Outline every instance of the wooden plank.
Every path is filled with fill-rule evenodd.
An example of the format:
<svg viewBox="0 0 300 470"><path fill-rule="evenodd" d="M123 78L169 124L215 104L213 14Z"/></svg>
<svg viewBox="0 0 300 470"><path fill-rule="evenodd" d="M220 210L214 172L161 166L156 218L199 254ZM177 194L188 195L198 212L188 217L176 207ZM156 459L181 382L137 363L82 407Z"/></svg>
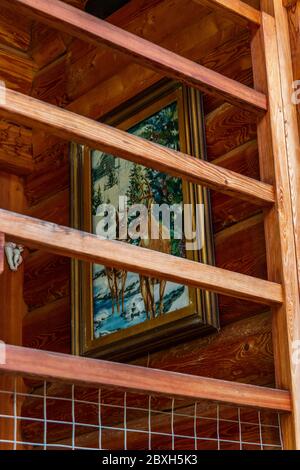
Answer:
<svg viewBox="0 0 300 470"><path fill-rule="evenodd" d="M12 272L7 265L0 278L0 340L8 344L22 345L22 320L26 312L26 308L23 298L23 286L24 266L22 263L17 272ZM20 212L24 210L25 202L23 188L23 181L20 177L6 173L0 172L0 205L5 208L15 210ZM0 431L0 440L5 439L14 440L15 431L13 420L1 420ZM6 414L13 415L14 411L14 406L10 396L1 396L0 403L0 414ZM10 390L14 383L13 377L4 377L0 376L0 389L5 390ZM13 450L13 444L0 443L0 450ZM17 390L21 392L24 391L22 378L17 381ZM17 406L19 415L21 410L22 399L19 399ZM20 435L20 422L17 427L18 438Z"/></svg>
<svg viewBox="0 0 300 470"><path fill-rule="evenodd" d="M191 59L185 52L183 46L191 48L197 44L200 52L202 42L209 39L211 35L217 35L218 29L212 29L213 16L206 8L202 8L190 0L156 0L152 1L138 0L133 0L111 16L106 21L172 51ZM68 66L67 95L71 101L84 95L87 91L108 78L120 73L132 60L130 56L113 51L103 45L99 47L89 45L78 39L73 39L68 50L69 62ZM228 22L222 21L222 36L219 31L219 41L224 41L230 28L231 32L235 29ZM194 32L195 24L198 24L201 29L201 38L198 33L197 43ZM190 29L189 45L182 38L187 37L186 30ZM150 20L155 17L155 21Z"/></svg>
<svg viewBox="0 0 300 470"><path fill-rule="evenodd" d="M77 115L66 110L39 101L35 99L10 90L6 90L6 99L4 103L0 103L0 114L9 119L16 120L28 126L32 126L51 132L64 139L77 141L77 142L124 158L188 180L196 184L202 184L230 195L240 197L260 205L266 205L274 202L274 190L272 186L259 182L225 169L144 140L128 133Z"/></svg>
<svg viewBox="0 0 300 470"><path fill-rule="evenodd" d="M37 69L36 65L32 59L28 57L27 53L21 52L1 44L1 35L0 37L0 73L1 81L5 82L7 87L26 94L30 93L34 75Z"/></svg>
<svg viewBox="0 0 300 470"><path fill-rule="evenodd" d="M289 31L288 14L281 2L274 2L274 14L277 33L277 39L281 79L281 84L283 100L283 108L286 137L286 144L287 156L289 164L290 186L293 213L294 231L298 269L299 288L300 286L300 195L299 191L300 185L300 120L298 129L297 106L292 102L291 95L293 91L292 86L293 80L296 80L300 70L296 71L297 65L294 69L295 77L293 75L293 68L291 48L296 46L290 39ZM299 27L296 32L296 40L300 45L299 31ZM300 12L300 3L297 8Z"/></svg>
<svg viewBox="0 0 300 470"><path fill-rule="evenodd" d="M288 412L291 408L291 397L287 391L231 382L208 378L170 372L131 365L110 362L55 353L8 345L6 353L6 364L0 364L0 370L6 373L21 374L25 376L39 377L51 380L102 388L102 386L150 394L161 394L176 398L191 398L195 400L205 399L219 401L223 403L233 403L238 405L249 406Z"/></svg>
<svg viewBox="0 0 300 470"><path fill-rule="evenodd" d="M127 270L166 279L195 287L199 287L235 297L247 299L268 304L281 303L283 295L281 285L214 267L131 245L116 240L103 240L94 235L14 213L0 209L0 231L13 236L35 247L42 247L52 252L69 257L75 257L82 260L115 267L122 267Z"/></svg>
<svg viewBox="0 0 300 470"><path fill-rule="evenodd" d="M56 352L71 354L71 303L69 297L64 297L53 302L50 301L48 296L48 303L40 307L33 310L26 315L23 322L23 346Z"/></svg>
<svg viewBox="0 0 300 470"><path fill-rule="evenodd" d="M293 74L293 80L295 81L300 80L300 40L299 36L300 22L300 2L297 2L293 7L287 10L289 23L290 43L292 56ZM300 130L300 108L299 103L296 107L298 122L299 132ZM295 99L299 98L299 84L295 90L296 94Z"/></svg>
<svg viewBox="0 0 300 470"><path fill-rule="evenodd" d="M282 3L284 7L289 8L293 7L298 1L299 0L282 0Z"/></svg>
<svg viewBox="0 0 300 470"><path fill-rule="evenodd" d="M32 206L25 211L25 214L31 217L52 222L56 224L70 226L70 207L69 188L62 191L58 191L56 194L50 195L37 204Z"/></svg>
<svg viewBox="0 0 300 470"><path fill-rule="evenodd" d="M244 26L250 26L251 24L256 26L260 26L261 22L261 12L258 10L247 4L243 1L237 0L192 0L199 4L212 8L219 13Z"/></svg>
<svg viewBox="0 0 300 470"><path fill-rule="evenodd" d="M247 142L256 138L256 119L254 115L245 110L237 108L227 103L224 103L206 116L205 117L207 156L210 161L220 157L237 147Z"/></svg>
<svg viewBox="0 0 300 470"><path fill-rule="evenodd" d="M32 154L32 134L31 130L14 125L13 123L0 120L0 133L1 137L0 144L0 170L15 174L19 176L25 176L30 174L34 169Z"/></svg>
<svg viewBox="0 0 300 470"><path fill-rule="evenodd" d="M55 28L95 45L104 44L130 55L135 60L142 64L168 76L204 91L222 96L231 102L260 111L265 111L267 107L266 96L259 92L204 67L150 42L95 17L57 0L53 0L46 2L42 0L15 0L8 2L17 5L19 11L29 14L40 21L46 23Z"/></svg>
<svg viewBox="0 0 300 470"><path fill-rule="evenodd" d="M265 227L268 273L268 277L271 281L282 282L284 286L284 303L279 307L273 309L273 336L276 378L277 386L287 388L291 391L293 398L293 413L282 420L282 426L285 449L300 449L300 365L292 362L293 346L293 341L300 338L300 314L297 269L290 188L290 180L285 135L280 70L274 17L262 12L262 29L254 35L252 42L253 53L254 75L256 86L265 92L268 86L270 111L258 122L258 140L260 156L260 168L261 176L264 181L275 183L277 201L275 207L265 212Z"/></svg>
<svg viewBox="0 0 300 470"><path fill-rule="evenodd" d="M0 30L1 44L13 48L17 51L22 51L26 52L29 48L31 40L31 28L32 20L26 16L19 14L8 5L7 7L4 7L4 2L1 2L0 9Z"/></svg>
<svg viewBox="0 0 300 470"><path fill-rule="evenodd" d="M238 28L233 28L229 21L224 21L212 14L201 18L195 18L195 21L183 30L176 30L160 43L162 46L201 64L210 67L213 63L214 70L240 81L239 70L244 68L249 69L250 82L246 85L251 85L252 74L251 67L251 55L247 45L246 33L239 35ZM154 84L161 79L161 75L136 63L132 62L125 67L117 67L107 80L102 80L103 72L97 70L96 75L99 79L93 88L68 105L69 110L95 119L99 118ZM103 60L108 61L108 67L111 69L112 55L107 53ZM80 70L74 70L74 74L80 74ZM226 63L231 65L225 68ZM152 36L147 39L152 39Z"/></svg>
<svg viewBox="0 0 300 470"><path fill-rule="evenodd" d="M31 42L30 55L33 59L40 69L44 67L65 53L67 49L65 43L64 43L60 33L55 30L51 29L44 25L40 23L35 23L32 28L32 37Z"/></svg>
<svg viewBox="0 0 300 470"><path fill-rule="evenodd" d="M1 231L0 234L0 275L3 273L5 264L4 263L5 255L4 251L5 241L5 233L4 235Z"/></svg>
<svg viewBox="0 0 300 470"><path fill-rule="evenodd" d="M68 296L70 292L70 259L55 255L40 250L32 252L26 259L25 264L24 287L24 299L30 311L54 302L58 299Z"/></svg>

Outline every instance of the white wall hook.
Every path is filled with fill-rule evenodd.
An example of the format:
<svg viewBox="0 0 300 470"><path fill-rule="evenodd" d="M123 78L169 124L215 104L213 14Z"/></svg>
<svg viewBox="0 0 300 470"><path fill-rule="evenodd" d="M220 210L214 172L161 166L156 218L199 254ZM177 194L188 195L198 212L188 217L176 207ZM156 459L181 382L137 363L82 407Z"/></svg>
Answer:
<svg viewBox="0 0 300 470"><path fill-rule="evenodd" d="M23 258L21 254L24 250L24 247L13 242L9 242L5 243L5 252L8 264L11 270L16 272L23 261Z"/></svg>

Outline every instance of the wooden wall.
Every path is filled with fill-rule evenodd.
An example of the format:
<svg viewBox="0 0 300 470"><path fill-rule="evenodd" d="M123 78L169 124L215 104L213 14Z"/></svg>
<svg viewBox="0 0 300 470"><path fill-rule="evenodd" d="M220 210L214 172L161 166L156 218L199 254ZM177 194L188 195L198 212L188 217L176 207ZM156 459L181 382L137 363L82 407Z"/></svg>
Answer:
<svg viewBox="0 0 300 470"><path fill-rule="evenodd" d="M128 58L105 47L96 49L38 24L33 24L32 32L31 55L38 67L33 80L31 95L98 119L115 107L159 80L160 76L153 72L131 62ZM249 45L249 33L220 18L193 2L186 0L169 0L159 1L133 0L108 20L167 47L251 86L252 82L251 60ZM24 297L28 307L28 313L24 319L23 336L24 345L68 353L71 349L70 320L70 261L64 258L39 251L31 251L26 260L24 286ZM217 265L224 268L264 278L266 274L264 239L262 216L254 206L213 192L212 199ZM33 131L33 155L35 170L26 178L25 191L28 203L28 214L65 225L70 224L69 213L70 183L69 176L68 143L56 139L41 132ZM205 101L206 126L208 158L218 164L255 178L259 178L255 117L248 112L207 96ZM263 313L267 308L247 302L220 296L221 325L224 327L238 321L253 323L253 328L257 327L257 319L248 320L250 316ZM202 339L168 351L163 351L150 356L147 361L154 357L172 369L172 362L165 358L182 353L181 368L185 367L184 351L191 349L196 358L206 354ZM269 328L269 343L261 342L261 348L268 350L267 358L270 369L269 382L273 381L272 372L271 341ZM163 29L161 25L171 7L173 11ZM246 342L239 340L239 346L243 351Z"/></svg>
<svg viewBox="0 0 300 470"><path fill-rule="evenodd" d="M5 80L8 86L38 98L99 120L114 108L155 83L162 78L158 74L133 63L125 56L106 47L95 48L42 25L23 18L16 24L10 12L4 12L11 23L0 20L0 78ZM250 33L189 0L132 0L129 4L111 16L109 21L188 57L248 85L252 86L252 71L250 51ZM147 366L264 385L273 385L274 379L270 314L264 306L219 296L222 332L143 357L134 362ZM20 175L23 179L28 215L65 225L70 225L70 173L68 151L68 143L36 130L22 128L0 120L0 168ZM24 297L28 310L23 322L23 342L25 346L67 353L71 351L70 260L38 250L28 250L25 262L24 285ZM262 215L256 206L212 192L213 219L217 266L266 279L266 263ZM214 163L258 179L259 173L255 115L209 96L205 96L205 115L208 159ZM73 0L76 7L84 8L85 0ZM248 1L257 8L259 2Z"/></svg>

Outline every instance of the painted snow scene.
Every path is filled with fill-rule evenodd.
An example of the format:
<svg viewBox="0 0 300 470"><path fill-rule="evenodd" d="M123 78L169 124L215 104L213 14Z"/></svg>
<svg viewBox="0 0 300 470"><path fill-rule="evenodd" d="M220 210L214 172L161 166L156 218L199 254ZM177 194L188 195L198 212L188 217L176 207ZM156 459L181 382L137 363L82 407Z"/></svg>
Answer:
<svg viewBox="0 0 300 470"><path fill-rule="evenodd" d="M93 265L93 301L94 335L95 339L99 338L186 307L190 304L189 288L178 284L148 277L118 269L106 268L99 265ZM97 208L102 204L111 204L117 209L119 205L119 195L126 196L128 208L134 204L144 204L150 212L151 204L181 204L183 200L182 180L154 170L99 151L92 151L92 200L93 228L95 233L97 218ZM155 142L173 149L179 149L179 137L177 103L175 102L131 128L128 132L138 136ZM133 239L129 237L123 242L178 256L185 257L185 241L174 238L174 215L171 223L167 229L163 224L160 217L156 219L151 216L151 224L157 224L161 235L158 239L144 238ZM169 230L169 236L163 233Z"/></svg>

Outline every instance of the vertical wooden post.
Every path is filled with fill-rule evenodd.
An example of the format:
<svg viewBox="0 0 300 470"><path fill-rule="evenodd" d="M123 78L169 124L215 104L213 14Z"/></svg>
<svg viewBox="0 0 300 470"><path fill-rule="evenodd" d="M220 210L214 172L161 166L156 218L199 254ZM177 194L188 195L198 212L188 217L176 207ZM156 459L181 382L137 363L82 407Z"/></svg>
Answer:
<svg viewBox="0 0 300 470"><path fill-rule="evenodd" d="M293 87L293 69L291 49L287 12L281 1L276 1L273 5L274 16L275 20L279 65L279 69L281 81L281 90L282 94L284 122L286 138L286 147L289 171L289 175L293 218L295 242L297 259L298 278L300 286L300 191L300 144L297 114L297 109L295 105L292 101ZM267 1L263 0L262 6L265 9L268 5L263 4Z"/></svg>
<svg viewBox="0 0 300 470"><path fill-rule="evenodd" d="M290 39L291 54L292 58L293 76L294 81L300 81L300 37L299 33L300 27L300 0L287 0L283 3L285 3L287 8L286 13L288 17L288 23ZM298 122L298 127L300 130L300 104L297 104L296 108L297 112ZM300 99L299 98L299 84L297 88L296 98Z"/></svg>
<svg viewBox="0 0 300 470"><path fill-rule="evenodd" d="M6 262L4 260L4 270L0 277L0 340L7 344L22 345L22 320L25 309L25 305L23 299L23 265L20 266L17 272L10 271ZM19 177L0 172L0 207L18 212L23 212L24 206L23 181ZM12 419L0 418L0 439L13 440L15 434L14 423ZM12 396L0 394L0 414L14 415L14 406ZM14 379L10 377L0 376L0 390L12 390L14 385ZM12 444L0 443L0 450L14 449ZM17 383L18 390L23 390L23 381L19 379ZM20 429L17 429L17 435L20 435ZM20 401L17 406L20 410Z"/></svg>
<svg viewBox="0 0 300 470"><path fill-rule="evenodd" d="M273 308L273 337L276 380L277 386L291 391L293 403L293 413L282 418L284 449L300 449L300 364L293 363L293 345L295 340L300 339L300 319L299 290L291 192L291 187L285 130L279 59L275 23L274 17L262 11L262 27L254 32L252 40L252 56L255 88L268 94L269 102L268 112L258 121L258 141L259 147L261 180L274 184L276 200L275 207L265 212L265 229L268 271L269 280L281 282L284 288L284 301L282 305Z"/></svg>

